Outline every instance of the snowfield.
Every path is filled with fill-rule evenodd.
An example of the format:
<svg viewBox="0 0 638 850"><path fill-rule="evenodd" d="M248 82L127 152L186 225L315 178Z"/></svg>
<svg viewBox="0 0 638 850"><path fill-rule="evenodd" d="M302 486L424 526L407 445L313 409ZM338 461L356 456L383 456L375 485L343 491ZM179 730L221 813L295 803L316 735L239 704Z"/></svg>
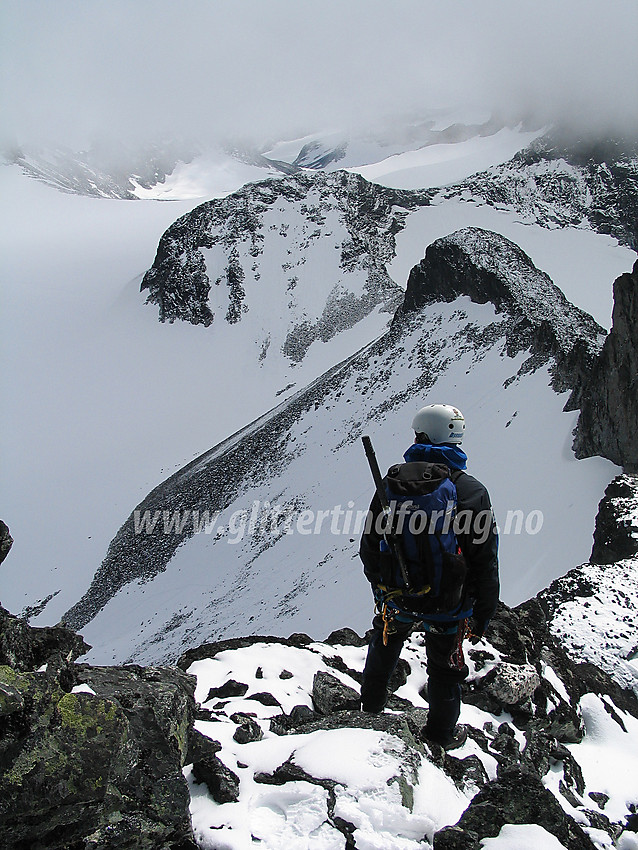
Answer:
<svg viewBox="0 0 638 850"><path fill-rule="evenodd" d="M302 647L256 642L249 646L230 649L191 664L188 671L197 677L196 699L211 719L195 721L197 730L222 745L217 757L240 780L237 802L216 803L204 784L197 783L189 765L184 770L191 792L191 811L196 839L202 848L246 850L259 841L260 847L327 850L344 847L344 835L334 818L341 818L352 826L356 847L371 850L415 850L431 842L435 831L457 821L478 790L471 782L459 788L426 750L420 755L398 736L371 728L345 727L284 734L271 732L271 723L297 706L313 707L313 679L319 673L330 675L357 693L359 686L355 677L364 667L366 647L312 643ZM638 756L633 742L638 732L638 720L615 707L609 698L587 693L581 698L579 710L585 728L582 742L566 746L583 773L582 804L564 795L564 763L556 760L543 779L545 785L600 849L613 846L607 832L592 827L586 815L594 805L592 796L605 795L604 814L611 822L622 823L638 793ZM566 846L539 824L505 824L497 837L483 839L480 846L494 850L536 850ZM427 676L418 633L407 642L403 655L411 667L406 683L395 693L407 702L404 708L424 711L428 705L420 693ZM509 727L522 752L528 737L516 728L508 712L495 715L463 703L460 721L492 738L497 728ZM489 779L496 779L497 759L471 736L453 758L479 760ZM262 737L243 743L236 730L249 716ZM552 686L569 700L563 684L549 665L543 673ZM241 682L242 696L217 696L214 689ZM268 779L280 769L303 771L297 781ZM624 832L619 846L626 850L634 848L632 832ZM500 655L487 640L480 644L485 653L498 661ZM471 660L470 680L487 674L490 665L477 673ZM333 665L334 658L346 663L346 672ZM388 708L384 714L400 719L401 713ZM273 700L261 699L266 692Z"/></svg>
<svg viewBox="0 0 638 850"><path fill-rule="evenodd" d="M204 327L181 324L159 325L155 308L146 306L138 284L153 258L159 237L171 222L194 206L194 201L115 201L63 194L22 175L15 166L2 167L3 225L0 235L4 264L2 345L4 360L2 431L4 463L0 510L16 542L0 576L0 597L7 608L19 612L54 594L34 624L53 624L88 586L122 520L147 492L184 465L383 333L390 316L377 312L327 343L315 342L290 376L255 360L254 328L246 323L246 336L227 326L213 335ZM397 285L404 288L409 271L433 239L468 224L491 228L519 242L541 269L546 270L573 301L608 326L611 307L611 285L616 275L629 269L632 251L587 229L548 229L519 222L515 214L454 199L411 211L397 237L397 252L387 269ZM528 397L530 417L560 421L559 438L551 444L566 469L583 470L577 506L566 505L574 524L575 551L553 561L544 554L522 571L517 566L522 550L504 542L505 591L510 602L519 599L587 557L596 505L615 469L604 461L575 462L568 446L576 415L559 412L564 400L538 389L545 401ZM500 405L498 432L508 445L497 470L480 443L493 435L490 423L500 379L487 368L484 386L462 389L462 369L456 369L436 391L447 398L452 391L474 425L475 440L468 446L473 471L486 479L496 505L529 511L539 506L533 490L519 494L509 486L512 465L533 466L534 427L518 416L502 431L519 404L514 386ZM375 426L371 432L383 463L393 462L403 449L406 436L401 423L411 416L411 405L396 409L387 427ZM360 462L358 476L341 490L330 485L312 497L331 507L354 500L359 508L369 499L370 486ZM203 184L209 197L222 195L255 172L239 171L228 183L226 170L211 169ZM516 146L517 133L503 131L493 137L466 141L440 151L442 159L463 150L487 151L495 140ZM358 599L364 589L350 543L347 574ZM264 298L259 326L276 332L281 316L269 313L272 299ZM211 579L205 546L196 558L202 563L194 587L208 587ZM312 546L292 556L295 562L312 563L317 542L313 535ZM325 631L317 619L318 599L305 623L317 622L318 637ZM355 615L361 625L367 616L367 601ZM329 427L330 410L316 418ZM171 178L178 182L186 172L177 171ZM137 621L153 616L156 605ZM105 627L99 643L110 640ZM184 196L198 194L191 184Z"/></svg>

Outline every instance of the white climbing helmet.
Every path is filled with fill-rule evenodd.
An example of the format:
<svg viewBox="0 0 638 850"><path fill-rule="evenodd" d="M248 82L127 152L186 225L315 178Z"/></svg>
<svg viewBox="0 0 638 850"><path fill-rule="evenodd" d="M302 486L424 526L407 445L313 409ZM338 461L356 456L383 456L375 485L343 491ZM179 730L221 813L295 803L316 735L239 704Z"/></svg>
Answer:
<svg viewBox="0 0 638 850"><path fill-rule="evenodd" d="M462 442L465 431L465 421L461 412L456 407L445 404L431 404L420 409L416 414L412 422L412 427L416 434L425 434L431 444L441 444L445 443L458 444Z"/></svg>

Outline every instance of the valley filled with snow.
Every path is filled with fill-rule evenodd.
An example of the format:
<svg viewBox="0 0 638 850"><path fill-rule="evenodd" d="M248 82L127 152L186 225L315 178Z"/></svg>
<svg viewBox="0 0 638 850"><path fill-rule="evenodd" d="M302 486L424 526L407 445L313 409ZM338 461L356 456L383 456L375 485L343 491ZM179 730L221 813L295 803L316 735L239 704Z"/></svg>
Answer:
<svg viewBox="0 0 638 850"><path fill-rule="evenodd" d="M378 309L326 342L316 341L300 363L273 356L272 365L256 356L268 333L278 342L289 275L275 273L278 260L261 280L258 303L244 322L206 327L180 322L162 324L138 288L164 230L205 196L221 196L257 174L237 163L212 169L181 165L150 200L126 201L65 194L23 175L16 165L0 168L3 201L2 390L3 472L0 511L16 542L0 573L0 600L17 613L55 593L34 624L54 623L85 592L119 526L146 494L176 471L384 334L393 315ZM374 415L370 430L383 465L396 461L411 439L408 426L414 409L430 399L429 392L460 405L470 423L467 446L472 471L488 485L498 513L519 509L528 512L545 503L547 545L535 551L533 535L503 541L504 599L515 604L588 556L597 504L617 468L600 458L576 462L569 445L577 414L561 412L566 399L548 389L548 376L540 372L504 391L503 383L519 366L488 355L467 380L462 358L425 392ZM609 328L613 279L631 267L633 251L585 226L551 229L520 221L518 214L456 198L435 197L431 205L411 211L396 236L396 254L386 266L398 289L405 288L408 273L434 239L467 225L486 227L519 243L571 300ZM201 535L178 552L172 568L147 586L131 584L116 618L131 621L117 638L108 622L108 609L85 631L99 657L120 661L145 640L132 639L147 619L179 612L181 594L201 592L208 599L249 554L247 547L218 540L225 553L211 572L208 548L212 536ZM340 573L348 603L340 604L330 592L337 564L317 566L326 553L321 534L287 538L288 554L268 566L285 588L291 571L318 589L318 596L299 594L296 615L279 622L282 633L301 626L318 637L346 619L363 628L371 610L353 541L344 541ZM366 508L372 489L355 436L368 425L366 404L350 417L347 395L312 416L313 452L298 461L318 482L304 507L316 510L352 503ZM419 173L411 172L411 186L439 186L451 160L458 164L452 179L463 179L473 168L499 163L529 141L531 135L505 130L490 136L401 154ZM278 620L261 612L270 591L258 585L231 618L237 627L276 628ZM559 465L575 497L545 501L543 466ZM254 489L235 510L285 493L292 500L299 474L293 472L278 492ZM366 163L380 183L394 184L395 160ZM389 398L413 378L387 364ZM326 242L308 261L331 269L328 256L342 241L337 229L333 248ZM467 321L481 325L490 308L466 304ZM346 422L357 419L351 435L331 436L332 421ZM567 522L571 530L556 559L548 559ZM349 452L346 478L339 478L342 452ZM309 438L300 422L295 439L302 444ZM437 318L444 332L455 310ZM348 391L356 397L361 387L353 380ZM517 491L517 472L527 485ZM225 612L216 628L221 631L227 621ZM291 226L286 211L280 227ZM157 197L182 197L168 203Z"/></svg>

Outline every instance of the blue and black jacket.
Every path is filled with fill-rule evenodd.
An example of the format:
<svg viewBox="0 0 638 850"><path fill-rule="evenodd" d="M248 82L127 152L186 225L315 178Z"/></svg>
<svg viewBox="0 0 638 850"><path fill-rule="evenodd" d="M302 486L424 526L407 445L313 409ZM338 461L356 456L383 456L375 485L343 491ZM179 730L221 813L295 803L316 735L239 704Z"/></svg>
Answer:
<svg viewBox="0 0 638 850"><path fill-rule="evenodd" d="M420 461L446 464L452 471L457 493L457 513L469 511L472 520L463 525L468 528L468 533L457 533L457 538L468 567L467 593L473 602L473 613L478 629L482 632L493 615L499 599L498 537L489 494L483 484L465 471L467 458L464 452L456 445L432 445L415 443L404 453L405 462ZM378 496L375 492L370 508L373 518L369 531L363 531L359 553L363 563L365 575L374 587L382 583L381 569L381 536L376 529L376 518L382 511ZM474 518L483 517L480 526L482 532L479 536L472 529L476 528ZM487 513L492 517L489 526L482 524Z"/></svg>

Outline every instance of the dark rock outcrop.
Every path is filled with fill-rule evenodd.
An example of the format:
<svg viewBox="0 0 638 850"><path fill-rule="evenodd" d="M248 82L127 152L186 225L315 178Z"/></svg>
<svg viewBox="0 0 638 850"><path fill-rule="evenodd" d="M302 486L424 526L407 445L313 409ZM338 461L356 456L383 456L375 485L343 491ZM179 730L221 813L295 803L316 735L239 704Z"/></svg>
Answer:
<svg viewBox="0 0 638 850"><path fill-rule="evenodd" d="M10 534L9 527L0 519L0 564L4 561L8 554L13 543L13 539Z"/></svg>
<svg viewBox="0 0 638 850"><path fill-rule="evenodd" d="M595 845L579 825L565 812L551 792L545 788L538 774L518 765L511 765L499 771L499 776L478 792L453 829L447 828L434 836L434 850L453 850L457 848L471 848L480 846L477 841L487 837L496 837L504 824L537 824L553 835L569 850L594 850Z"/></svg>
<svg viewBox="0 0 638 850"><path fill-rule="evenodd" d="M190 797L182 772L189 748L195 703L193 677L176 668L102 668L73 664L73 658L88 649L80 637L62 629L33 629L2 611L2 656L0 667L0 848L46 848L50 850L77 850L89 846L99 849L182 850L194 846L189 810Z"/></svg>
<svg viewBox="0 0 638 850"><path fill-rule="evenodd" d="M605 331L588 314L571 304L546 273L539 271L526 253L517 245L499 234L479 228L466 228L437 240L428 247L424 258L410 272L404 303L397 313L397 320L438 301L452 301L464 294L480 305L491 302L498 312L507 315L506 346L508 356L529 349L531 355L521 368L522 372L534 369L552 358L551 372L555 391L572 390L566 409L573 409L579 406L583 380L590 370L600 350Z"/></svg>
<svg viewBox="0 0 638 850"><path fill-rule="evenodd" d="M637 706L638 684L634 661L638 648L638 632L635 613L638 600L638 587L636 583L636 569L638 554L638 476L624 473L612 481L599 505L594 536L594 543L589 562L578 566L553 581L537 595L536 599L524 606L530 613L535 609L541 612L551 632L569 656L579 662L576 675L595 694L603 691L612 695L616 706L633 713ZM602 687L598 682L598 669L604 670L607 675L606 683Z"/></svg>
<svg viewBox="0 0 638 850"><path fill-rule="evenodd" d="M231 770L215 755L209 755L193 763L193 775L197 783L206 785L213 799L218 803L237 802L239 795L240 780L238 776Z"/></svg>
<svg viewBox="0 0 638 850"><path fill-rule="evenodd" d="M85 643L81 636L64 627L47 627L37 628L29 626L26 620L13 616L0 606L0 663L20 672L38 670L42 665L50 664L57 669L61 669L90 650L90 646Z"/></svg>
<svg viewBox="0 0 638 850"><path fill-rule="evenodd" d="M608 486L600 503L596 520L593 545L590 561L596 564L610 564L638 555L638 519L635 515L634 507L638 501L638 476L623 474L614 479Z"/></svg>
<svg viewBox="0 0 638 850"><path fill-rule="evenodd" d="M638 260L632 271L617 278L614 284L613 326L605 341L599 357L594 363L584 387L581 410L574 447L578 457L601 455L630 471L638 472Z"/></svg>

